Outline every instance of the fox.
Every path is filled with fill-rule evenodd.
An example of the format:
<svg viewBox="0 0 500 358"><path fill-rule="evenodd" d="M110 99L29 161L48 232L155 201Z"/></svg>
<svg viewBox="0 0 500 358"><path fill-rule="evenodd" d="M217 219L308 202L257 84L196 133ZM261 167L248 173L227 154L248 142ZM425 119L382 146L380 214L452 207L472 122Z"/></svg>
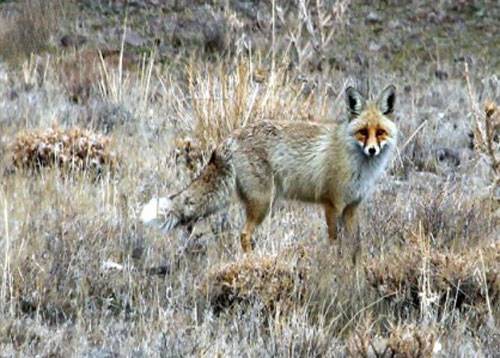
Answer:
<svg viewBox="0 0 500 358"><path fill-rule="evenodd" d="M339 223L343 224L349 237L353 239L357 252L359 248L359 206L373 191L375 185L387 166L396 148L398 132L394 117L394 108L396 100L396 86L390 85L382 91L377 100L367 99L356 88L348 87L345 91L347 118L342 121L329 120L322 122L291 120L287 121L273 120L262 120L236 130L213 151L208 162L202 171L185 189L166 197L153 198L143 208L140 219L146 224L156 223L166 233L182 225L190 225L228 206L236 195L245 210L246 220L240 235L240 243L244 253L249 253L254 249L253 233L266 217L276 198L323 205L329 242L337 242L337 228Z"/></svg>

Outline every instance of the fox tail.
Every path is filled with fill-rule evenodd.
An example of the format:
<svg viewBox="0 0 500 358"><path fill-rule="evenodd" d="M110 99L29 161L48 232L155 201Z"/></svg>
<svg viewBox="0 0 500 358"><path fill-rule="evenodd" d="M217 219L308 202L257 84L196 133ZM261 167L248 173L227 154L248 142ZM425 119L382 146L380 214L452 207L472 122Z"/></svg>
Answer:
<svg viewBox="0 0 500 358"><path fill-rule="evenodd" d="M199 176L185 189L178 193L167 197L153 198L143 207L140 218L143 223L158 226L166 233L181 225L185 225L208 216L229 205L233 193L235 188L235 173L234 168L231 162L231 153L227 145L223 145L213 152L210 160Z"/></svg>

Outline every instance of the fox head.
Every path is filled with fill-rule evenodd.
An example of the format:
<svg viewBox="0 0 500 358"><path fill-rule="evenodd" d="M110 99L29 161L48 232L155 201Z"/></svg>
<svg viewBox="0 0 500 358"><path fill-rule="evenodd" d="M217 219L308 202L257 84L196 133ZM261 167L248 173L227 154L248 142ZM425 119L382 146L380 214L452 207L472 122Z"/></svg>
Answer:
<svg viewBox="0 0 500 358"><path fill-rule="evenodd" d="M367 157L376 157L388 147L392 147L395 144L397 135L397 128L393 121L393 111L396 97L395 94L395 87L392 84L382 91L377 101L368 101L363 97L361 93L352 87L347 88L346 93L346 98L349 118L348 127L349 134L353 139L356 144Z"/></svg>

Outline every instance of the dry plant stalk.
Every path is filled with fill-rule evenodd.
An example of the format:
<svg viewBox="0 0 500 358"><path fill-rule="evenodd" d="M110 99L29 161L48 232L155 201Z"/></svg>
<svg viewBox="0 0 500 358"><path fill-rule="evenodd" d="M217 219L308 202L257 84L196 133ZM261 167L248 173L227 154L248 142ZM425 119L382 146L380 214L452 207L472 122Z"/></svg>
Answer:
<svg viewBox="0 0 500 358"><path fill-rule="evenodd" d="M491 161L491 165L495 176L494 182L496 186L500 185L500 167L499 140L498 136L500 135L500 111L496 103L492 101L486 101L484 110L485 114L484 119L484 131L476 131L476 138L478 142L479 149L484 153L488 155Z"/></svg>
<svg viewBox="0 0 500 358"><path fill-rule="evenodd" d="M305 96L300 85L295 85L292 80L288 77L286 65L276 68L275 73L260 75L251 70L258 67L249 61L238 62L232 70L226 65L220 65L217 69L200 68L190 65L187 71L190 102L191 108L180 108L182 113L178 113L179 118L193 117L194 129L194 136L204 151L210 150L213 146L218 144L235 130L262 119L293 120L320 120L325 117L329 107L329 98L325 96L317 96L314 92Z"/></svg>
<svg viewBox="0 0 500 358"><path fill-rule="evenodd" d="M53 166L65 169L74 170L86 170L90 169L99 171L105 167L112 169L116 169L118 162L116 154L110 150L110 138L93 133L84 129L76 128L65 130L57 128L53 128L45 131L26 131L18 134L12 145L12 158L14 166L18 168L36 169Z"/></svg>
<svg viewBox="0 0 500 358"><path fill-rule="evenodd" d="M297 58L297 64L299 68L303 67L306 63L324 59L326 53L339 29L345 26L347 19L346 13L350 4L350 0L345 0L335 1L332 5L330 2L321 0L296 0L296 5L299 10L299 21L296 28L290 32L289 36L290 40L290 44L295 50Z"/></svg>
<svg viewBox="0 0 500 358"><path fill-rule="evenodd" d="M490 100L486 101L484 108L484 113L480 111L478 103L475 100L474 91L470 79L467 62L465 65L465 76L469 97L471 108L475 121L474 136L475 148L482 153L489 157L493 174L493 193L500 186L500 147L499 143L500 121L500 116L499 109L496 103Z"/></svg>

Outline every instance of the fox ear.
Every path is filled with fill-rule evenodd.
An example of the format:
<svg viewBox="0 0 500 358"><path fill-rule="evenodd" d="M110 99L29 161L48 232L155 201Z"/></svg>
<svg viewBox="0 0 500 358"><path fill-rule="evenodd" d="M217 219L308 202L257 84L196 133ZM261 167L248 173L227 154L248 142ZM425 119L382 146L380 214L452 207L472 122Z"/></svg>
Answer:
<svg viewBox="0 0 500 358"><path fill-rule="evenodd" d="M379 108L384 115L388 115L393 113L396 97L396 92L395 94L396 89L394 85L389 85L391 86L386 87L381 94L377 103Z"/></svg>
<svg viewBox="0 0 500 358"><path fill-rule="evenodd" d="M349 117L349 119L352 119L358 116L361 112L365 104L365 100L361 93L359 91L352 87L348 87L346 90L346 101L348 109Z"/></svg>

